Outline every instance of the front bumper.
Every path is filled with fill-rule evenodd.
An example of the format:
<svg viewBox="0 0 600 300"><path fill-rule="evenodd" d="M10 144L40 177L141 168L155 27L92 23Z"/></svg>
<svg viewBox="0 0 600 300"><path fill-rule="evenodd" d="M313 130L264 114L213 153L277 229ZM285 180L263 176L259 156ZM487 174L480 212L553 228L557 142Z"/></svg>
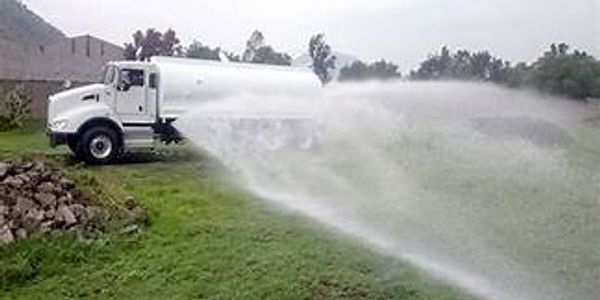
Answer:
<svg viewBox="0 0 600 300"><path fill-rule="evenodd" d="M68 137L69 133L64 133L47 131L47 134L49 138L49 143L51 148L52 147L53 148L58 146L67 144Z"/></svg>

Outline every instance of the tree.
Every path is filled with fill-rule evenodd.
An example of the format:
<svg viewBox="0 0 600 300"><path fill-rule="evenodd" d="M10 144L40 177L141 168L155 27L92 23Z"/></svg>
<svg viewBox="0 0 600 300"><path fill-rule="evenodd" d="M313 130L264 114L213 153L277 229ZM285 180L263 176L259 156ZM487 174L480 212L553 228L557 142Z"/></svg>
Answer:
<svg viewBox="0 0 600 300"><path fill-rule="evenodd" d="M351 64L344 67L340 69L340 73L338 79L340 81L359 81L368 79L369 70L369 66L363 62L358 60Z"/></svg>
<svg viewBox="0 0 600 300"><path fill-rule="evenodd" d="M220 60L220 55L221 49L218 47L214 49L204 45L198 41L194 41L186 48L185 53L185 57L190 58L200 59L215 60Z"/></svg>
<svg viewBox="0 0 600 300"><path fill-rule="evenodd" d="M531 67L531 83L541 91L577 99L595 98L600 97L600 62L593 57L585 52L576 50L570 52L570 47L564 43L551 45L549 50L536 60Z"/></svg>
<svg viewBox="0 0 600 300"><path fill-rule="evenodd" d="M256 54L261 47L265 46L265 40L264 36L260 31L256 30L251 34L251 35L247 42L246 43L246 48L242 56L242 61L247 62L253 62L256 55Z"/></svg>
<svg viewBox="0 0 600 300"><path fill-rule="evenodd" d="M323 84L327 83L332 80L331 70L335 70L335 65L336 57L332 54L331 47L325 43L324 34L320 33L311 37L309 44L309 54L312 59L312 68L314 72L319 78Z"/></svg>
<svg viewBox="0 0 600 300"><path fill-rule="evenodd" d="M398 70L398 66L390 62L388 62L382 59L371 64L366 64L361 61L356 61L350 65L340 69L339 81L357 81L374 79L377 80L385 80L401 78L401 74Z"/></svg>
<svg viewBox="0 0 600 300"><path fill-rule="evenodd" d="M235 54L231 52L225 51L223 51L223 53L227 58L229 61L234 62L240 62L242 61L239 55Z"/></svg>
<svg viewBox="0 0 600 300"><path fill-rule="evenodd" d="M291 56L283 52L278 52L274 50L271 46L266 45L264 36L259 30L255 30L250 37L246 44L246 49L243 54L242 61L250 63L262 64L279 65L285 65L290 66L292 60Z"/></svg>
<svg viewBox="0 0 600 300"><path fill-rule="evenodd" d="M390 62L386 61L382 59L370 65L371 72L371 76L376 79L385 80L397 78L401 78L401 74L398 70L398 66Z"/></svg>
<svg viewBox="0 0 600 300"><path fill-rule="evenodd" d="M24 85L18 85L6 90L0 88L0 131L5 131L17 128L22 128L30 117L31 112L30 107L32 100L25 89Z"/></svg>
<svg viewBox="0 0 600 300"><path fill-rule="evenodd" d="M125 43L124 58L127 60L134 60L147 61L153 56L173 56L181 53L181 47L178 42L180 42L175 33L172 29L167 30L164 34L154 29L151 28L146 30L145 34L139 30L133 34L133 43Z"/></svg>
<svg viewBox="0 0 600 300"><path fill-rule="evenodd" d="M443 46L441 50L439 55L430 55L426 60L422 62L418 70L411 72L411 78L415 79L424 80L428 80L446 78L453 72L449 72L451 61L450 52L446 46Z"/></svg>
<svg viewBox="0 0 600 300"><path fill-rule="evenodd" d="M459 50L453 54L445 45L441 50L439 54L429 56L426 60L422 62L417 70L411 72L411 78L419 80L453 79L501 82L506 82L510 67L509 63L500 59L495 57L487 51L483 51L472 53L466 50Z"/></svg>
<svg viewBox="0 0 600 300"><path fill-rule="evenodd" d="M250 62L262 64L283 65L287 66L291 65L292 60L291 56L285 53L280 53L275 51L272 47L268 46L263 46L258 49L253 58L254 59Z"/></svg>
<svg viewBox="0 0 600 300"><path fill-rule="evenodd" d="M532 70L531 66L524 62L521 62L511 68L509 63L508 68L506 75L506 79L505 83L510 87L516 88L521 87L528 85L532 82L531 73L531 69Z"/></svg>
<svg viewBox="0 0 600 300"><path fill-rule="evenodd" d="M173 56L177 54L181 53L181 46L179 45L180 41L177 37L175 30L169 29L162 35L162 42L159 48L160 50L159 55L168 56Z"/></svg>
<svg viewBox="0 0 600 300"><path fill-rule="evenodd" d="M193 41L186 49L185 47L184 56L188 58L199 59L212 60L219 61L222 59L222 55L224 55L226 59L230 61L239 62L240 60L239 56L232 53L224 50L219 47L213 49L208 46L204 45L198 41Z"/></svg>
<svg viewBox="0 0 600 300"><path fill-rule="evenodd" d="M471 53L465 50L460 50L453 54L444 46L439 54L429 56L426 60L422 62L417 70L411 72L410 78L420 80L453 79L488 81L514 87L529 87L537 89L543 92L576 99L600 98L600 62L594 57L583 51L576 50L572 51L568 45L564 43L552 44L546 52L532 64L519 63L513 67L509 62L495 57L486 51Z"/></svg>

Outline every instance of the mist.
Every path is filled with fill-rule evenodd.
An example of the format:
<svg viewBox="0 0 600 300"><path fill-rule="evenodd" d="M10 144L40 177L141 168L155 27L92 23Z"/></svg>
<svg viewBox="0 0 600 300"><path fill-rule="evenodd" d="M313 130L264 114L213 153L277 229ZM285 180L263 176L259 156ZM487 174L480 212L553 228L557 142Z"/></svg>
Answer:
<svg viewBox="0 0 600 300"><path fill-rule="evenodd" d="M198 148L208 152L230 169L232 180L268 203L297 212L340 232L362 239L374 249L406 261L483 299L596 299L599 268L597 247L600 222L597 196L600 192L600 170L597 164L589 164L590 149L585 143L585 136L595 131L584 121L590 109L584 105L531 93L478 84L453 82L423 83L392 82L382 83L341 84L327 87L322 105L307 105L324 121L319 145L306 151L276 142L289 139L289 132L276 129L285 127L278 118L264 118L270 125L239 128L232 120L207 120L203 116L250 106L255 110L286 111L290 103L311 102L315 99L256 100L255 105L240 105L253 97L241 100L229 99L191 112L176 125Z"/></svg>

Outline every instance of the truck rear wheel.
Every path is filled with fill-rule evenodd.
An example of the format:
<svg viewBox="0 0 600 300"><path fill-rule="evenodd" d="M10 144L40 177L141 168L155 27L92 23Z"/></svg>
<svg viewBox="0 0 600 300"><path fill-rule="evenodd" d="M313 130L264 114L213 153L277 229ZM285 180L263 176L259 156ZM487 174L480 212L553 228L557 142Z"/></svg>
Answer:
<svg viewBox="0 0 600 300"><path fill-rule="evenodd" d="M113 129L100 126L94 127L87 130L82 134L77 147L77 156L83 159L86 163L95 165L108 164L115 161L118 157L121 151L121 145L118 134Z"/></svg>

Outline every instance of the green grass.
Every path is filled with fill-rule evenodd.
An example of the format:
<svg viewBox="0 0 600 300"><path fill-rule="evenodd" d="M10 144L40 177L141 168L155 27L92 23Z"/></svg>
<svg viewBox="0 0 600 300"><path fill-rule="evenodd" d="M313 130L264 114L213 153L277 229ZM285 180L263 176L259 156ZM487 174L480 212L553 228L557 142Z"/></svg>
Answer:
<svg viewBox="0 0 600 300"><path fill-rule="evenodd" d="M115 198L134 196L148 208L151 222L141 235L129 236L111 232L97 240L81 242L67 236L39 238L0 249L0 299L320 299L469 299L456 289L432 280L413 268L391 258L372 252L358 241L324 229L302 217L267 205L239 190L225 179L216 165L202 158L160 161L89 168L69 163L64 152L48 149L44 135L34 129L0 134L0 157L11 157L34 153L49 155L74 176L93 177L99 186Z"/></svg>

